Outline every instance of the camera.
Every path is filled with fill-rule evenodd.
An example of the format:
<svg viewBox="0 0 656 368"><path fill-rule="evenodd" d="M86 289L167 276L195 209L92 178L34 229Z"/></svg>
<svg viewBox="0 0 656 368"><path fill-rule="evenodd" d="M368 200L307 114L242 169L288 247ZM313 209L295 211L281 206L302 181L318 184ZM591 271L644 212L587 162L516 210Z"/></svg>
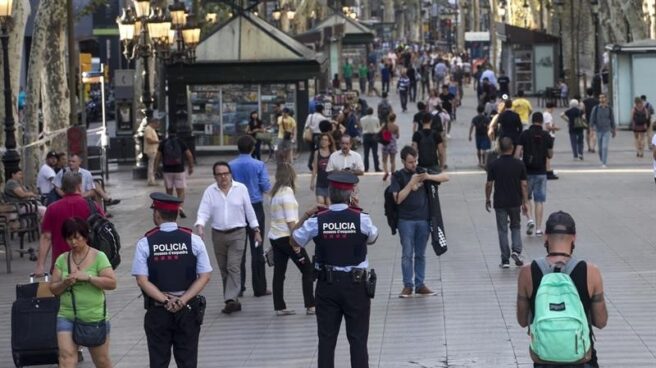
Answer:
<svg viewBox="0 0 656 368"><path fill-rule="evenodd" d="M427 173L427 169L423 167L417 167L416 169L416 173L418 174L422 174Z"/></svg>

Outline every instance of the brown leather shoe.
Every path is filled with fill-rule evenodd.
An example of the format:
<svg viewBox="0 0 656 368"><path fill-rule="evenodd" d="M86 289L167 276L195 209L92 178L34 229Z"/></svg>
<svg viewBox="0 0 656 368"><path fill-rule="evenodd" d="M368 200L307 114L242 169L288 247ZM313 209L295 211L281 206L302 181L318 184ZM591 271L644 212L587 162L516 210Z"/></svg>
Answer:
<svg viewBox="0 0 656 368"><path fill-rule="evenodd" d="M425 286L423 286L419 288L415 291L416 295L422 297L433 296L437 295L437 293L433 291L424 285Z"/></svg>
<svg viewBox="0 0 656 368"><path fill-rule="evenodd" d="M224 309L221 312L225 314L230 314L234 312L241 311L241 303L237 302L231 300L231 301L226 302Z"/></svg>
<svg viewBox="0 0 656 368"><path fill-rule="evenodd" d="M412 297L412 288L410 287L404 287L399 295L399 298L408 298Z"/></svg>

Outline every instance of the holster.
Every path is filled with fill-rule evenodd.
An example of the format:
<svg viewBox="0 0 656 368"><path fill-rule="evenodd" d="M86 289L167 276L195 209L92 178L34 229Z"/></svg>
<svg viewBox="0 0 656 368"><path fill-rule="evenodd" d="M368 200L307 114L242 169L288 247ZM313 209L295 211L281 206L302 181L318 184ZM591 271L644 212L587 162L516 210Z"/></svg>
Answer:
<svg viewBox="0 0 656 368"><path fill-rule="evenodd" d="M202 325L206 308L206 298L202 295L198 294L190 303L192 310L194 310L196 314L196 319L200 326L201 325Z"/></svg>
<svg viewBox="0 0 656 368"><path fill-rule="evenodd" d="M316 257L314 254L312 257L313 281L317 281L319 277L319 270L317 267L316 261Z"/></svg>
<svg viewBox="0 0 656 368"><path fill-rule="evenodd" d="M369 271L369 276L367 280L366 281L366 288L368 296L372 299L375 297L376 285L377 281L377 277L374 269L371 269L371 271Z"/></svg>

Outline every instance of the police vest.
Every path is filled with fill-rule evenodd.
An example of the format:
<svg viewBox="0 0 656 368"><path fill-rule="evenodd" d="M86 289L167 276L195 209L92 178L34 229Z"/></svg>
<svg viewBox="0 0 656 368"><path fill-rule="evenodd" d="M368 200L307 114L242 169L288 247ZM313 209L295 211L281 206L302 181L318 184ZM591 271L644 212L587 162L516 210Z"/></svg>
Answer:
<svg viewBox="0 0 656 368"><path fill-rule="evenodd" d="M316 246L315 251L317 262L323 265L340 266L356 266L366 259L367 252L366 243L368 237L361 232L361 225L360 218L361 212L359 209L349 208L345 210L339 211L326 210L317 214L318 234L314 239Z"/></svg>
<svg viewBox="0 0 656 368"><path fill-rule="evenodd" d="M148 271L149 275L148 279L163 292L186 291L197 278L196 265L197 258L192 251L192 232L190 229L181 227L174 231L168 232L160 231L160 228L154 228L145 235L148 241L149 253L147 261Z"/></svg>

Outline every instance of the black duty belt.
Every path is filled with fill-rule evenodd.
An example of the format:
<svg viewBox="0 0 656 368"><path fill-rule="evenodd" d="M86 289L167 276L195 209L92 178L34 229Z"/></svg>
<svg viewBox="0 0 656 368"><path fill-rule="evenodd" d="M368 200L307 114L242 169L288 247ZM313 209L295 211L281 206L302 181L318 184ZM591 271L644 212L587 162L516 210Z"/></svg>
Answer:
<svg viewBox="0 0 656 368"><path fill-rule="evenodd" d="M325 281L329 283L338 282L343 282L362 283L367 280L367 270L362 268L354 268L350 271L346 271L336 270L331 266L322 266L318 271L318 280Z"/></svg>
<svg viewBox="0 0 656 368"><path fill-rule="evenodd" d="M237 231L240 230L244 229L246 227L237 227L235 228L234 228L226 230L220 230L213 228L213 231L215 231L222 234L229 234Z"/></svg>

